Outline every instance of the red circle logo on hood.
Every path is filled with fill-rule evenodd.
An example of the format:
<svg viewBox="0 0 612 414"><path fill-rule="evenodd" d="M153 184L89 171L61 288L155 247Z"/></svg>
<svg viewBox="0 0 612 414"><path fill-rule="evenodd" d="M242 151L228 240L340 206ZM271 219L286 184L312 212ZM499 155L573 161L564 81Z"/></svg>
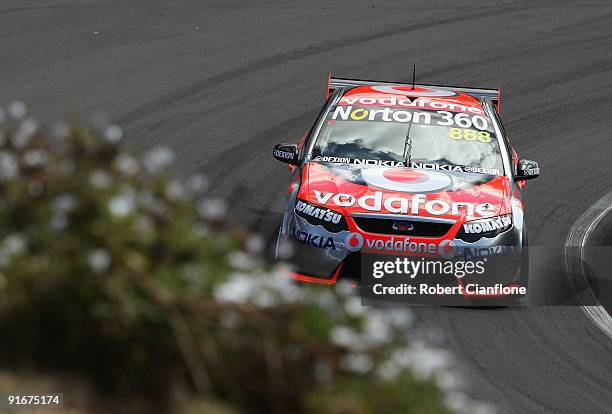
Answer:
<svg viewBox="0 0 612 414"><path fill-rule="evenodd" d="M361 234L357 233L349 233L346 237L344 241L344 245L347 251L354 252L361 250L361 247L362 249L364 243L364 239Z"/></svg>
<svg viewBox="0 0 612 414"><path fill-rule="evenodd" d="M439 172L431 171L402 168L385 168L376 167L372 168L365 168L360 172L365 182L370 185L389 190L395 191L415 193L439 191L447 187L452 184L451 178L447 175Z"/></svg>

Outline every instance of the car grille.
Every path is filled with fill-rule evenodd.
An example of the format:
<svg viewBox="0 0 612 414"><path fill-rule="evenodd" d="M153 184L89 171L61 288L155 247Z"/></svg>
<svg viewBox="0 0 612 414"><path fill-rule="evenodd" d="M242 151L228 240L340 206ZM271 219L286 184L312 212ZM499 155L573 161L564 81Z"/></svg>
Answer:
<svg viewBox="0 0 612 414"><path fill-rule="evenodd" d="M405 235L417 237L442 237L449 231L453 224L449 223L428 221L406 220L392 218L368 217L353 217L358 227L365 232L381 234L398 235Z"/></svg>

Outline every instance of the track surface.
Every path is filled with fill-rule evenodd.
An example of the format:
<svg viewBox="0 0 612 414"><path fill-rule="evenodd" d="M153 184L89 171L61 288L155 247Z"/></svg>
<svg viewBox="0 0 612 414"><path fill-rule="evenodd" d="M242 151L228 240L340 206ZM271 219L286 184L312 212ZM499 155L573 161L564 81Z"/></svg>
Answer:
<svg viewBox="0 0 612 414"><path fill-rule="evenodd" d="M612 5L606 1L576 2L441 2L369 1L265 2L158 0L143 1L3 0L0 5L0 104L17 97L28 102L34 112L49 122L76 108L84 115L104 111L127 130L130 141L138 150L158 144L170 145L178 153L180 173L207 172L214 181L214 192L227 195L238 182L251 190L234 206L249 219L272 217L258 223L263 231L273 230L287 181L287 168L271 160L271 145L284 141L295 142L309 127L322 102L327 71L344 76L396 80L410 78L412 62L417 64L417 81L502 87L502 118L521 156L540 161L543 174L538 180L528 183L526 208L531 244L562 246L575 219L612 187L610 127L612 60ZM478 397L496 403L503 413L601 413L612 409L612 343L576 308L553 308L478 310L441 308L418 310L419 319L444 334L466 370L471 391Z"/></svg>

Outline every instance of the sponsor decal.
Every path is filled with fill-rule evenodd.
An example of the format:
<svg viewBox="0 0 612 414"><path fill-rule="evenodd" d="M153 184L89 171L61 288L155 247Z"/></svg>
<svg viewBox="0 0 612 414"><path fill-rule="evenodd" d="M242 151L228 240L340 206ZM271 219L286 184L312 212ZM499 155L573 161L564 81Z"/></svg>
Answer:
<svg viewBox="0 0 612 414"><path fill-rule="evenodd" d="M457 249L454 244L452 240L450 240L446 239L441 242L440 243L438 247L438 253L443 257L449 259L455 256Z"/></svg>
<svg viewBox="0 0 612 414"><path fill-rule="evenodd" d="M417 193L439 191L450 186L452 182L451 178L445 174L433 171L425 171L410 169L373 168L369 168L361 171L362 178L370 185L394 191Z"/></svg>
<svg viewBox="0 0 612 414"><path fill-rule="evenodd" d="M276 158L277 157L289 160L293 160L295 155L294 153L286 151L282 151L277 149L274 149L273 154Z"/></svg>
<svg viewBox="0 0 612 414"><path fill-rule="evenodd" d="M406 93L403 93L401 97L360 97L346 96L341 99L340 105L378 106L388 107L411 108L419 108L433 110L445 110L453 112L459 112L475 114L483 114L483 110L478 107L462 105L457 103L432 100L419 95L418 99L412 100L408 98Z"/></svg>
<svg viewBox="0 0 612 414"><path fill-rule="evenodd" d="M490 143L492 142L491 135L488 131L477 131L473 129L459 128L449 128L449 138L456 140L465 140L469 142Z"/></svg>
<svg viewBox="0 0 612 414"><path fill-rule="evenodd" d="M421 169L434 170L454 172L458 172L473 173L493 175L500 175L501 173L500 169L490 168L477 167L465 166L461 166L445 164L430 163L416 162L412 162L410 167Z"/></svg>
<svg viewBox="0 0 612 414"><path fill-rule="evenodd" d="M358 121L373 121L386 122L409 123L427 125L450 126L454 127L467 128L475 127L479 130L488 130L488 119L480 115L471 115L464 113L454 113L446 111L422 111L403 109L397 109L388 107L382 108L376 108L356 107L349 105L347 106L337 106L332 115L331 120Z"/></svg>
<svg viewBox="0 0 612 414"><path fill-rule="evenodd" d="M464 258L466 259L487 257L505 254L508 254L514 252L514 246L502 245L497 246L483 247L463 247L462 249Z"/></svg>
<svg viewBox="0 0 612 414"><path fill-rule="evenodd" d="M312 217L320 220L326 222L337 224L342 220L342 215L333 211L332 210L318 207L310 203L304 201L298 200L295 208L295 212L302 216L302 215Z"/></svg>
<svg viewBox="0 0 612 414"><path fill-rule="evenodd" d="M394 236L386 240L376 239L366 239L366 245L369 250L376 250L390 252L422 254L426 254L433 255L437 254L445 258L451 258L455 256L456 252L456 248L452 241L453 240L444 240L438 244L429 242L417 242L410 239L410 237L406 237L402 239L396 239Z"/></svg>
<svg viewBox="0 0 612 414"><path fill-rule="evenodd" d="M346 237L343 244L344 244L345 249L351 252L356 252L362 249L364 243L364 239L362 235L358 233L349 233Z"/></svg>
<svg viewBox="0 0 612 414"><path fill-rule="evenodd" d="M326 249L329 248L336 251L336 247L332 237L325 236L313 234L297 229L293 229L291 232L292 237L299 242L313 247Z"/></svg>
<svg viewBox="0 0 612 414"><path fill-rule="evenodd" d="M465 210L468 217L476 216L489 217L494 214L494 206L489 203L475 204L467 202L449 202L439 199L435 199L427 201L425 194L414 194L411 198L399 196L390 196L386 195L381 191L377 191L372 194L358 197L345 193L321 192L317 190L313 190L318 203L322 205L332 204L339 207L351 207L356 205L367 211L377 212L386 211L396 214L406 214L417 215L421 214L423 210L430 215L434 216L447 215L445 214L459 216L461 211Z"/></svg>
<svg viewBox="0 0 612 414"><path fill-rule="evenodd" d="M470 223L466 223L463 225L463 229L466 234L479 234L493 231L506 229L512 225L512 220L511 215L502 216L493 218L486 220L481 220L477 222Z"/></svg>
<svg viewBox="0 0 612 414"><path fill-rule="evenodd" d="M458 172L473 173L493 175L500 175L501 173L500 169L468 166L462 166L447 164L442 164L430 162L410 162L410 168L433 170L452 172ZM401 161L387 160L363 159L358 159L346 157L322 156L315 157L312 161L350 164L360 166L374 166L393 167L397 168L406 167L405 163Z"/></svg>
<svg viewBox="0 0 612 414"><path fill-rule="evenodd" d="M398 167L405 167L405 163L400 161L388 160L359 159L350 158L344 157L322 156L317 156L312 161L316 161L338 163L351 164L359 166L375 166Z"/></svg>
<svg viewBox="0 0 612 414"><path fill-rule="evenodd" d="M434 254L439 250L435 243L417 242L412 240L408 237L401 239L396 239L394 236L386 240L376 239L366 239L366 247L371 250L377 250L391 252L415 253L428 254Z"/></svg>

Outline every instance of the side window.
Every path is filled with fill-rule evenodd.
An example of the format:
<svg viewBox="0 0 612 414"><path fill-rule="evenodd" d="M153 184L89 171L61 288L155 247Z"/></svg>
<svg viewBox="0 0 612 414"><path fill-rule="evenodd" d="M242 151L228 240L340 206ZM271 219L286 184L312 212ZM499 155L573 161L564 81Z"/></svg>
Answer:
<svg viewBox="0 0 612 414"><path fill-rule="evenodd" d="M313 143L314 133L317 126L323 117L327 114L326 110L331 101L335 99L336 95L335 91L331 91L333 92L328 96L323 105L313 124L307 133L300 141L298 144L300 152L300 158L302 161L305 155L306 155L306 151L304 151L304 148L308 149Z"/></svg>
<svg viewBox="0 0 612 414"><path fill-rule="evenodd" d="M496 120L501 130L505 146L505 149L508 155L508 159L509 159L512 170L513 176L516 172L516 167L517 163L516 154L511 145L509 141L507 132L496 110L492 107L493 108L490 112L492 113Z"/></svg>

